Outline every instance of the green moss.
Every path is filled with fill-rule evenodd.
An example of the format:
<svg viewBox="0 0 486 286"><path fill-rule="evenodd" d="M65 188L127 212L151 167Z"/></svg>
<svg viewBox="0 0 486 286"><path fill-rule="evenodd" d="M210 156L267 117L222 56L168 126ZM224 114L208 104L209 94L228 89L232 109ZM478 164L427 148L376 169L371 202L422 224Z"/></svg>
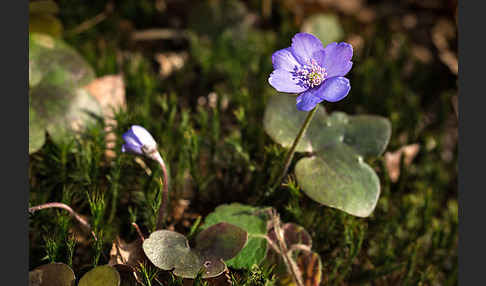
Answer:
<svg viewBox="0 0 486 286"><path fill-rule="evenodd" d="M48 136L43 147L31 156L29 165L30 205L61 200L89 219L103 235L97 244L87 232L75 232L82 240L73 246L67 233L78 225L62 211L48 210L36 213L30 219L30 269L44 263L44 259L71 264L76 273L93 264L107 264L112 241L119 235L129 242L137 236L130 224L134 219L145 233L153 229L155 220L154 203L160 190L158 166L154 162L143 160L152 173L148 176L132 155L121 154L121 135L132 124L144 125L160 144L160 150L170 169L170 198L173 208L181 198L190 201L185 218L177 221L170 217L177 231L187 235L199 216L203 218L221 204L237 202L257 206L275 206L285 222L293 222L306 227L313 239L313 250L320 254L323 264L323 284L390 285L457 284L457 232L458 218L457 195L457 148L452 135L456 127L451 98L457 91L456 79L438 59L426 64L414 61L411 52L412 38L404 33L402 45L394 58L389 56L394 33L387 22L372 24L375 32L364 36L364 47L353 59L354 65L350 75L352 91L345 101L325 105L329 112L339 110L352 114L370 113L388 117L392 122L392 136L388 149L394 151L406 144L420 143L420 152L409 168L402 164L400 178L396 183L390 182L383 157L369 162L380 178L381 192L375 212L367 219L353 217L340 211L320 206L302 194L295 180L271 194L266 193L270 177L285 156L285 150L275 145L263 130L263 113L268 97L276 95L266 80L272 69L271 56L273 51L289 46L291 36L297 31L292 12L275 3L271 19L253 25L219 26L216 19L206 18L207 25L217 27L218 34L208 36L205 30L192 30L185 21L189 13L177 9L159 12L151 1L142 1L138 4L120 4L109 18L83 33L66 36L65 40L79 51L95 70L96 76L123 72L126 88L128 110L116 113L116 159L110 163L105 160L104 123L99 122L73 141L55 144ZM153 27L176 28L178 19L190 33L187 39L129 43L119 29L123 19L140 29ZM104 10L104 3L96 0L92 6L82 1L59 1L59 17L66 32ZM184 67L165 79L159 78L154 52L187 51L190 56ZM269 285L274 282L270 269L255 268L230 272L235 285ZM260 14L259 1L252 1L244 13ZM94 199L94 194L103 194L103 204L89 204L86 193ZM182 281L162 273L170 285L182 285ZM150 280L157 271L148 264L146 279ZM208 95L213 92L217 95L216 103L210 106ZM360 33L349 24L344 26L346 33ZM295 164L300 158L296 157L290 169L292 176ZM183 7L190 7L189 2L179 1Z"/></svg>

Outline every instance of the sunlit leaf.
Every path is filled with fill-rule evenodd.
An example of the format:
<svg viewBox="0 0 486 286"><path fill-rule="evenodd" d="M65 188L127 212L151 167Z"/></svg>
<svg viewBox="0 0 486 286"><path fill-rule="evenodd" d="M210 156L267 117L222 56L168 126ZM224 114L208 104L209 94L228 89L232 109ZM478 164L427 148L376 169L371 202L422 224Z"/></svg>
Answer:
<svg viewBox="0 0 486 286"><path fill-rule="evenodd" d="M107 265L101 265L103 266L98 266L86 273L80 280L78 286L120 286L120 276L118 272L114 267Z"/></svg>
<svg viewBox="0 0 486 286"><path fill-rule="evenodd" d="M306 133L297 147L296 152L312 152L312 157L302 159L296 164L295 171L297 180L305 193L314 200L322 204L339 209L356 216L365 217L371 214L376 205L380 191L379 180L373 169L364 162L364 158L370 156L378 156L383 153L389 141L391 134L391 125L388 119L379 116L369 115L350 116L342 112L336 112L327 115L321 104ZM279 95L271 98L268 103L264 118L264 127L267 134L278 143L287 148L291 146L308 113L296 110L295 103L295 97L284 95Z"/></svg>
<svg viewBox="0 0 486 286"><path fill-rule="evenodd" d="M358 155L349 147L343 144L339 144L332 147L320 150L316 156L309 158L304 158L299 161L295 168L295 173L298 181L305 193L314 200L325 205L345 211L350 214L361 217L369 216L375 207L379 196L380 190L379 180L372 168L363 161L362 157Z"/></svg>
<svg viewBox="0 0 486 286"><path fill-rule="evenodd" d="M39 84L42 80L46 83L74 88L88 84L94 79L95 75L93 70L84 59L80 56L78 52L66 44L61 40L50 36L46 34L30 33L29 36L29 84L31 87Z"/></svg>
<svg viewBox="0 0 486 286"><path fill-rule="evenodd" d="M32 89L30 97L31 105L31 111L39 118L44 121L46 125L46 129L53 140L57 142L71 138L73 132L79 132L89 125L94 123L97 117L101 117L102 113L101 108L97 100L86 91L80 88L76 89L71 89L53 85L39 85Z"/></svg>
<svg viewBox="0 0 486 286"><path fill-rule="evenodd" d="M201 228L207 228L215 224L222 222L233 224L245 230L248 234L248 244L241 250L237 256L227 261L228 266L239 269L244 268L249 268L254 264L258 264L264 259L267 249L265 238L258 237L258 235L265 235L267 222L264 215L261 211L263 208L254 207L237 203L226 205L220 205L211 213L205 218L205 223Z"/></svg>

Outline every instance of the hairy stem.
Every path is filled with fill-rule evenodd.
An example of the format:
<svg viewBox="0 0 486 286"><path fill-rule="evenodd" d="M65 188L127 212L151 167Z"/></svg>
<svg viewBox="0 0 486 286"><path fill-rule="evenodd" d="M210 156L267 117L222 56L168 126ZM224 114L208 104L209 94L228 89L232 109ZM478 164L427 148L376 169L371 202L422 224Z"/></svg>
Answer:
<svg viewBox="0 0 486 286"><path fill-rule="evenodd" d="M273 185L270 190L270 192L273 192L281 183L281 182L287 173L289 167L292 161L293 157L295 153L295 150L298 144L304 135L313 117L317 110L319 105L316 105L308 114L291 147L288 151L285 160L285 162L282 169L281 170L280 175Z"/></svg>
<svg viewBox="0 0 486 286"><path fill-rule="evenodd" d="M162 229L163 225L164 225L165 215L167 211L168 199L168 184L169 186L167 170L165 163L162 158L159 152L156 152L152 157L153 159L159 163L162 169L163 173L163 181L162 202L158 212L157 229Z"/></svg>
<svg viewBox="0 0 486 286"><path fill-rule="evenodd" d="M58 208L63 209L67 211L83 226L88 230L90 231L95 240L97 240L97 238L94 232L92 231L91 226L87 221L78 214L69 206L63 203L55 202L50 202L52 203L47 203L28 208L29 213L33 214L37 211L44 209L53 208Z"/></svg>

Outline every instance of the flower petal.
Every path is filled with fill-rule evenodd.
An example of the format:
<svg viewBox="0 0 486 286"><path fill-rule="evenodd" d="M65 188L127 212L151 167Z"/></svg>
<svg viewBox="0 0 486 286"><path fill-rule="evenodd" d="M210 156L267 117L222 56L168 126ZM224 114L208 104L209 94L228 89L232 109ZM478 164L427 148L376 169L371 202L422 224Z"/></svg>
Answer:
<svg viewBox="0 0 486 286"><path fill-rule="evenodd" d="M304 111L308 111L312 110L315 106L323 100L316 96L315 92L319 89L317 88L313 88L315 89L310 89L299 96L297 97L296 102L296 106L298 110Z"/></svg>
<svg viewBox="0 0 486 286"><path fill-rule="evenodd" d="M270 85L280 92L293 93L299 93L304 91L307 89L300 83L298 79L294 77L291 72L281 69L275 69L270 75L268 81Z"/></svg>
<svg viewBox="0 0 486 286"><path fill-rule="evenodd" d="M313 58L323 67L325 68L329 78L339 76L343 76L347 74L351 68L352 64L351 60L353 55L353 49L351 45L345 42L337 43L333 42L326 46L324 50L324 53L316 52L313 54Z"/></svg>
<svg viewBox="0 0 486 286"><path fill-rule="evenodd" d="M134 134L132 129L129 129L127 132L122 135L122 137L125 142L126 143L122 145L122 152L130 152L138 154L142 154L143 153L141 148L142 146L141 142L138 139Z"/></svg>
<svg viewBox="0 0 486 286"><path fill-rule="evenodd" d="M292 46L291 44L292 53L297 60L301 64L308 64L313 54L319 51L324 49L324 48L320 40L316 37L310 34L306 33L297 33L292 39Z"/></svg>
<svg viewBox="0 0 486 286"><path fill-rule="evenodd" d="M153 137L152 136L144 127L137 125L132 125L131 130L135 136L138 141L142 143L146 148L151 149L157 148L157 144Z"/></svg>
<svg viewBox="0 0 486 286"><path fill-rule="evenodd" d="M287 49L282 49L275 52L272 56L272 60L273 66L275 70L280 69L286 70L291 72L295 70L295 68L300 66L300 65L297 61L293 55L291 51L291 48L285 48Z"/></svg>
<svg viewBox="0 0 486 286"><path fill-rule="evenodd" d="M344 77L333 77L325 80L323 84L317 88L317 91L313 94L321 100L325 100L329 102L335 102L340 100L347 96L350 90L350 83L348 79Z"/></svg>

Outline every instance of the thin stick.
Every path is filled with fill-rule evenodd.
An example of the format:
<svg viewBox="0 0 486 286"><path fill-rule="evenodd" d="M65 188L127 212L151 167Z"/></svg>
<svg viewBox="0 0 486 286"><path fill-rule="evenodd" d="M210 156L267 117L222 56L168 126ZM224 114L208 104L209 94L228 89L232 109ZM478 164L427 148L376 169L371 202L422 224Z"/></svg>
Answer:
<svg viewBox="0 0 486 286"><path fill-rule="evenodd" d="M87 20L83 22L79 25L73 29L66 32L65 34L68 35L72 36L83 32L90 29L103 21L113 12L114 8L114 4L113 2L109 2L106 6L104 11L100 13L94 17Z"/></svg>
<svg viewBox="0 0 486 286"><path fill-rule="evenodd" d="M186 37L186 33L182 30L166 29L149 29L145 30L132 32L132 40L137 41L158 40L162 40L178 38L182 38Z"/></svg>
<svg viewBox="0 0 486 286"><path fill-rule="evenodd" d="M315 108L310 111L307 116L298 134L293 143L286 156L285 163L280 173L280 175L273 185L270 190L270 192L272 192L280 185L282 180L285 176L286 175L291 162L295 153L295 150L302 137L304 136L307 129L313 117L317 110L319 105L316 105Z"/></svg>
<svg viewBox="0 0 486 286"><path fill-rule="evenodd" d="M83 218L79 215L69 206L63 203L55 202L50 202L52 203L47 203L32 207L28 209L29 213L33 214L37 211L44 209L53 208L58 208L63 209L67 211L83 226L90 231L95 240L97 240L97 238L95 234L91 229L91 227L89 223Z"/></svg>

